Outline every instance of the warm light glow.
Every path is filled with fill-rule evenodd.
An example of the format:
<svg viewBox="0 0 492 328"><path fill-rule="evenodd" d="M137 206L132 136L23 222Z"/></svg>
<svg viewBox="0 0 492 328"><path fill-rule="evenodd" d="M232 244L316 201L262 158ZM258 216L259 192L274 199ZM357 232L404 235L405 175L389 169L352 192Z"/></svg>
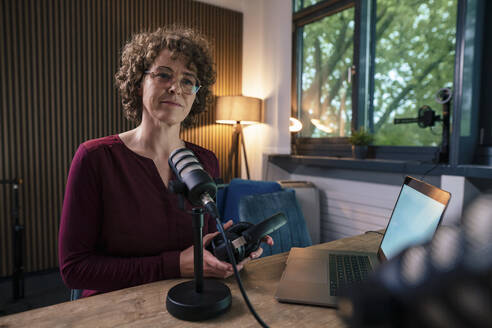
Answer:
<svg viewBox="0 0 492 328"><path fill-rule="evenodd" d="M289 127L289 131L292 132L299 132L302 128L302 124L298 119L291 117L289 119L290 122Z"/></svg>
<svg viewBox="0 0 492 328"><path fill-rule="evenodd" d="M320 120L318 119L311 119L311 123L317 127L315 128L317 128L322 131L328 133L332 133L333 131L333 129L328 126L322 124Z"/></svg>
<svg viewBox="0 0 492 328"><path fill-rule="evenodd" d="M238 121L230 120L216 120L216 123L223 124L236 124L237 122ZM247 125L257 124L259 122L247 121L239 121L240 124Z"/></svg>
<svg viewBox="0 0 492 328"><path fill-rule="evenodd" d="M223 124L236 124L237 122L238 121L230 120L216 120L216 123Z"/></svg>

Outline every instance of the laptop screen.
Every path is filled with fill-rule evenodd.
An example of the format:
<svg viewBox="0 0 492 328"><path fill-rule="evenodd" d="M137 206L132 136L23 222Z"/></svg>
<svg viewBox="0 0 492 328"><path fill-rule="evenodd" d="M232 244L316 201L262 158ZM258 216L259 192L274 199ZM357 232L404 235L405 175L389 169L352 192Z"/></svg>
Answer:
<svg viewBox="0 0 492 328"><path fill-rule="evenodd" d="M402 188L380 247L386 259L390 259L404 249L410 246L427 242L432 239L440 220L446 206L441 202L411 187L405 183Z"/></svg>

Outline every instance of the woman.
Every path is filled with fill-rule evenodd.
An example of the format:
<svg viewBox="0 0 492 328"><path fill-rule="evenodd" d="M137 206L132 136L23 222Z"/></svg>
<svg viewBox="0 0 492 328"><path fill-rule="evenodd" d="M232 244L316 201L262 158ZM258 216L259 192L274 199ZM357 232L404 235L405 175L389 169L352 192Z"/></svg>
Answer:
<svg viewBox="0 0 492 328"><path fill-rule="evenodd" d="M189 125L197 115L205 110L205 106L211 98L211 87L215 81L215 73L208 45L205 39L192 30L173 28L138 34L124 47L119 70L116 75L116 83L122 98L125 117L138 123L137 128L120 134L88 141L80 145L73 159L68 178L62 213L59 237L59 257L61 274L67 286L73 289L84 289L82 297L163 279L194 276L191 216L177 207L177 196L167 189L170 180L176 179L168 164L169 155L175 149L185 147L191 149L212 177L219 177L218 161L213 153L203 148L179 139L180 127ZM226 278L234 272L230 263L220 261L204 249L204 276ZM204 225L204 245L208 244L217 234L214 220L206 215ZM262 252L261 248L249 257L257 258ZM248 259L237 265L240 270ZM229 221L223 228L228 228L233 222ZM274 244L269 236L265 241ZM191 209L191 205L186 203L186 210Z"/></svg>

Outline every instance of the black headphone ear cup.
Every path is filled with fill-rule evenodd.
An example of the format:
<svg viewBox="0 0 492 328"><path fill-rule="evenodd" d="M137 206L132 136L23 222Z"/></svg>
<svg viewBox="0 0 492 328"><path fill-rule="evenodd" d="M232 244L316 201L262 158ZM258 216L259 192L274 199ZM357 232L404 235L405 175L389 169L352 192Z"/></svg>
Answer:
<svg viewBox="0 0 492 328"><path fill-rule="evenodd" d="M229 259L226 244L223 239L221 234L218 234L211 242L209 246L206 248L216 257L220 260L225 262L229 262ZM228 234L225 230L226 237L229 241L232 234ZM236 253L233 249L233 255L236 256Z"/></svg>
<svg viewBox="0 0 492 328"><path fill-rule="evenodd" d="M218 244L223 242L223 238L221 234L220 233L212 239L211 245L218 245Z"/></svg>
<svg viewBox="0 0 492 328"><path fill-rule="evenodd" d="M213 253L219 260L229 262L229 258L227 254L226 245L223 239L221 234L218 234L212 241L207 249ZM228 228L225 232L226 237L229 241L233 241L242 236L242 232L254 225L248 222L240 222ZM233 247L233 254L237 263L239 263L245 256L249 255L244 245L236 248Z"/></svg>
<svg viewBox="0 0 492 328"><path fill-rule="evenodd" d="M230 241L232 241L242 236L242 233L246 230L253 226L253 224L249 222L240 222L228 228L227 232L230 232L230 235L227 236ZM238 263L242 261L247 255L247 251L246 249L247 245L243 245L236 248L234 248L234 253L236 262Z"/></svg>
<svg viewBox="0 0 492 328"><path fill-rule="evenodd" d="M247 244L240 247L241 251L240 258L238 262L242 261L244 258L250 255L250 253L258 249L260 245L261 241L258 241L254 243L247 243ZM246 222L241 222L230 228L233 229L237 234L238 232L238 237L241 236L244 231L256 225L252 224L254 223Z"/></svg>

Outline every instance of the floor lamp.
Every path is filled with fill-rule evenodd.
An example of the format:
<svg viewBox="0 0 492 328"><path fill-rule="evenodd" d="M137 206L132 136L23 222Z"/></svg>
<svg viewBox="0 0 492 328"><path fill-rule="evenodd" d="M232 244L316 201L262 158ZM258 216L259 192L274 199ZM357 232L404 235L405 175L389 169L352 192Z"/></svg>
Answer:
<svg viewBox="0 0 492 328"><path fill-rule="evenodd" d="M258 98L239 96L222 96L217 97L216 112L216 122L224 124L234 124L234 129L232 147L229 159L229 163L231 163L233 155L235 160L234 162L235 172L239 172L239 142L241 142L245 162L247 177L247 179L250 179L249 166L248 164L243 132L242 127L243 124L253 124L261 122L262 116L261 106L262 100ZM232 166L229 166L228 176L231 176L230 172Z"/></svg>

